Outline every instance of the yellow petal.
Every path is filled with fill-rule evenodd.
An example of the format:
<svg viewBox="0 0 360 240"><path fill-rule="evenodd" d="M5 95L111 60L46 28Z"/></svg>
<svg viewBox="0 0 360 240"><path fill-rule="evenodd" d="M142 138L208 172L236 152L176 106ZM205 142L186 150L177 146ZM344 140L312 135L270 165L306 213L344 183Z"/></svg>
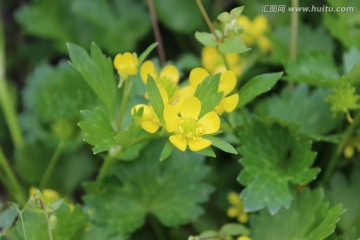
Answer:
<svg viewBox="0 0 360 240"><path fill-rule="evenodd" d="M250 26L251 28L251 23L250 19L246 16L242 15L240 15L237 20L238 21L236 22L244 27L245 31L249 31Z"/></svg>
<svg viewBox="0 0 360 240"><path fill-rule="evenodd" d="M230 192L227 197L229 202L233 205L236 206L241 205L241 200L238 193L234 192Z"/></svg>
<svg viewBox="0 0 360 240"><path fill-rule="evenodd" d="M193 151L199 151L208 147L213 143L211 141L200 137L200 138L189 140L189 148Z"/></svg>
<svg viewBox="0 0 360 240"><path fill-rule="evenodd" d="M216 67L217 63L218 65L218 60L219 60L221 56L220 55L215 47L204 47L202 50L201 54L202 66L204 66L204 68L210 72L213 72Z"/></svg>
<svg viewBox="0 0 360 240"><path fill-rule="evenodd" d="M177 126L178 126L179 118L177 112L173 106L167 104L164 109L164 113L163 113L166 126L166 130L169 132L173 132L175 131Z"/></svg>
<svg viewBox="0 0 360 240"><path fill-rule="evenodd" d="M226 71L222 73L220 79L220 83L218 89L219 92L224 92L224 96L226 96L231 92L233 91L236 85L237 81L237 79L235 73L232 71Z"/></svg>
<svg viewBox="0 0 360 240"><path fill-rule="evenodd" d="M203 68L195 68L190 71L189 79L190 85L196 88L198 84L200 84L205 78L209 76L209 73Z"/></svg>
<svg viewBox="0 0 360 240"><path fill-rule="evenodd" d="M227 209L227 216L231 218L234 218L238 216L239 215L239 211L238 208L234 207L231 207Z"/></svg>
<svg viewBox="0 0 360 240"><path fill-rule="evenodd" d="M198 121L198 123L201 127L203 131L202 133L205 134L210 134L214 133L219 130L220 126L220 119L218 115L214 112L210 112L206 114Z"/></svg>
<svg viewBox="0 0 360 240"><path fill-rule="evenodd" d="M201 102L195 97L190 97L186 99L182 102L180 113L183 118L197 119L195 120L197 120L201 110Z"/></svg>
<svg viewBox="0 0 360 240"><path fill-rule="evenodd" d="M159 91L162 98L164 104L167 104L169 100L168 94L166 90L162 87L159 87Z"/></svg>
<svg viewBox="0 0 360 240"><path fill-rule="evenodd" d="M159 77L162 78L167 78L171 80L174 84L177 84L180 78L180 74L177 68L173 65L166 65L168 66L164 67L160 73Z"/></svg>
<svg viewBox="0 0 360 240"><path fill-rule="evenodd" d="M230 112L234 111L238 104L239 100L239 95L237 94L233 94L233 95L226 97L221 101L221 105L225 112Z"/></svg>
<svg viewBox="0 0 360 240"><path fill-rule="evenodd" d="M157 72L154 63L152 61L148 60L149 61L144 62L141 67L140 72L141 78L145 84L147 83L148 75L155 79L157 76Z"/></svg>
<svg viewBox="0 0 360 240"><path fill-rule="evenodd" d="M247 213L244 212L240 214L239 215L237 219L240 223L246 223L248 221L249 217Z"/></svg>
<svg viewBox="0 0 360 240"><path fill-rule="evenodd" d="M169 137L170 142L177 148L182 151L185 151L186 149L187 143L185 139L180 136L176 135L174 135Z"/></svg>
<svg viewBox="0 0 360 240"><path fill-rule="evenodd" d="M148 120L144 121L141 122L141 127L146 131L150 133L154 133L159 129L160 125L154 121Z"/></svg>
<svg viewBox="0 0 360 240"><path fill-rule="evenodd" d="M270 29L267 19L264 15L259 15L255 17L252 24L252 31L254 36L258 36L262 35L262 34Z"/></svg>

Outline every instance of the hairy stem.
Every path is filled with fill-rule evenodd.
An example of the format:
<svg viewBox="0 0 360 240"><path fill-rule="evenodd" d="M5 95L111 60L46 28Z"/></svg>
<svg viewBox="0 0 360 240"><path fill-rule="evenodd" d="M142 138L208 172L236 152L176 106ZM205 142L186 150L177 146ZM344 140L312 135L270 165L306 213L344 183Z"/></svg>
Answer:
<svg viewBox="0 0 360 240"><path fill-rule="evenodd" d="M354 119L354 120L347 128L343 134L340 142L337 146L331 157L322 179L321 183L326 183L332 175L334 171L338 161L340 158L342 151L349 139L352 135L357 124L359 123L360 119L360 112L358 112Z"/></svg>
<svg viewBox="0 0 360 240"><path fill-rule="evenodd" d="M17 179L4 154L0 146L0 167L3 171L5 176L7 176L3 179L2 177L1 179L6 181L7 182L3 182L4 186L9 186L8 192L11 194L14 199L22 205L26 203L26 198L20 184Z"/></svg>
<svg viewBox="0 0 360 240"><path fill-rule="evenodd" d="M297 49L298 35L298 31L299 13L296 11L292 11L291 14L291 30L290 49L290 60L295 61L297 56ZM299 0L291 0L291 6L294 7L298 7L299 5Z"/></svg>
<svg viewBox="0 0 360 240"><path fill-rule="evenodd" d="M220 42L221 39L217 36L214 26L211 21L201 1L202 0L196 0L198 6L208 26L211 32L215 37L218 42Z"/></svg>
<svg viewBox="0 0 360 240"><path fill-rule="evenodd" d="M15 105L11 98L7 84L5 78L5 43L4 34L1 17L0 15L0 104L2 107L5 117L7 124L9 127L10 133L14 144L16 148L22 147L24 142L23 138L18 119L16 114Z"/></svg>
<svg viewBox="0 0 360 240"><path fill-rule="evenodd" d="M40 189L42 189L47 185L50 178L52 174L59 159L60 155L64 148L66 142L65 139L61 139L58 144L51 158L49 163L41 180L40 185Z"/></svg>
<svg viewBox="0 0 360 240"><path fill-rule="evenodd" d="M149 9L152 26L154 33L155 38L159 45L158 46L158 51L160 60L162 64L165 64L166 60L166 56L164 46L162 39L160 30L157 17L155 6L153 0L147 0L148 9Z"/></svg>

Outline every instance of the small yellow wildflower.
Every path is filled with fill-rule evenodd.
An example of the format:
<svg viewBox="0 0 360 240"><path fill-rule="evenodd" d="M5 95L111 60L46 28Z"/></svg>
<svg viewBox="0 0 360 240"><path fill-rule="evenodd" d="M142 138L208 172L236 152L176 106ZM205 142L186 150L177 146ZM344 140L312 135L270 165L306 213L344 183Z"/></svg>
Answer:
<svg viewBox="0 0 360 240"><path fill-rule="evenodd" d="M204 47L202 50L201 55L202 65L209 73L213 75L214 74L223 72L227 70L225 65L224 60L221 54L215 47ZM226 54L225 57L230 70L234 72L236 76L240 76L243 70L245 64L244 59L240 58L240 54Z"/></svg>
<svg viewBox="0 0 360 240"><path fill-rule="evenodd" d="M123 54L117 54L115 57L114 61L114 65L117 70L118 74L120 75L121 79L125 79L129 77L130 76L136 75L138 71L138 59L136 54L128 52L127 52Z"/></svg>
<svg viewBox="0 0 360 240"><path fill-rule="evenodd" d="M245 223L247 222L249 217L247 213L244 210L243 202L242 201L238 194L234 192L230 192L228 195L228 200L231 205L233 205L228 208L227 213L228 217L233 218L237 218L237 220L241 223Z"/></svg>
<svg viewBox="0 0 360 240"><path fill-rule="evenodd" d="M152 107L148 105L142 104L138 104L133 107L132 112L133 115L142 108L143 108L143 113L141 118L140 125L144 130L150 133L154 133L161 127L159 119L155 113Z"/></svg>
<svg viewBox="0 0 360 240"><path fill-rule="evenodd" d="M347 142L344 148L343 153L345 157L349 159L353 157L355 153L355 151L356 149L359 153L360 151L360 136L352 136Z"/></svg>
<svg viewBox="0 0 360 240"><path fill-rule="evenodd" d="M215 108L214 110L217 114L221 115L225 112L230 112L234 111L239 101L239 95L236 93L229 96L229 95L235 88L237 81L237 79L234 72L230 71L226 71L221 74L220 79L219 87L218 88L218 92L223 92L223 98L220 102ZM196 88L198 84L200 84L206 77L210 76L206 70L202 68L194 68L190 73L189 79L190 85Z"/></svg>
<svg viewBox="0 0 360 240"><path fill-rule="evenodd" d="M173 65L168 65L166 66L159 72L156 70L155 65L152 61L148 60L149 61L144 62L141 67L140 70L140 74L141 78L146 85L148 78L149 74L155 81L160 89L164 89L167 93L170 101L171 101L174 94L177 89L177 85L179 81L180 77L180 74L177 68Z"/></svg>
<svg viewBox="0 0 360 240"><path fill-rule="evenodd" d="M201 102L195 97L189 97L183 101L180 110L180 114L176 111L175 107L170 105L166 105L164 112L164 118L166 126L166 130L171 133L175 134L169 137L170 142L181 151L185 151L188 145L191 151L198 151L206 148L210 146L212 142L202 137L203 135L210 134L214 133L219 130L220 126L220 119L218 115L214 112L210 112L206 114L199 120L199 116L201 109Z"/></svg>
<svg viewBox="0 0 360 240"><path fill-rule="evenodd" d="M267 37L265 36L266 32L270 31L270 28L267 20L265 16L264 15L260 15L256 16L252 22L250 20L247 16L242 15L237 19L237 23L243 26L244 30L244 34L243 37L246 44L250 46L257 45L262 52L268 52L272 47L271 43Z"/></svg>
<svg viewBox="0 0 360 240"><path fill-rule="evenodd" d="M60 199L60 195L56 191L49 189L44 189L40 192L39 191L36 187L31 187L29 191L29 196L31 197L35 195L38 192L41 193L41 198L44 203L48 205Z"/></svg>

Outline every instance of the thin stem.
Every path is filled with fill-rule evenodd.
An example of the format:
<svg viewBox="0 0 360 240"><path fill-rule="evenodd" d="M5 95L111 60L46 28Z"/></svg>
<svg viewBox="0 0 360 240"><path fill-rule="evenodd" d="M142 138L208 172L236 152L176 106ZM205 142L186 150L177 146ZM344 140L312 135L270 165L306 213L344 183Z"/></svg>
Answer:
<svg viewBox="0 0 360 240"><path fill-rule="evenodd" d="M343 149L349 139L352 135L357 124L359 123L360 119L360 111L355 117L353 122L348 126L343 135L340 142L334 152L329 162L326 170L322 178L322 183L325 183L331 176L334 170L341 155Z"/></svg>
<svg viewBox="0 0 360 240"><path fill-rule="evenodd" d="M221 53L221 54L224 64L226 68L226 70L230 70L230 67L228 62L226 58L226 54Z"/></svg>
<svg viewBox="0 0 360 240"><path fill-rule="evenodd" d="M0 17L0 105L2 106L6 121L9 128L12 139L16 148L22 147L24 142L20 127L16 113L15 106L14 102L13 102L9 93L10 92L6 83L5 76L5 44L3 28L2 24L1 15Z"/></svg>
<svg viewBox="0 0 360 240"><path fill-rule="evenodd" d="M3 184L6 186L10 186L6 184L10 184L12 186L7 190L11 193L15 200L21 204L25 204L26 202L26 198L18 181L4 154L0 146L0 166L4 172L6 176L5 180L8 182Z"/></svg>
<svg viewBox="0 0 360 240"><path fill-rule="evenodd" d="M121 128L122 122L124 118L124 117L128 102L128 100L131 90L134 79L131 77L125 80L125 81L122 98L121 101L120 109L117 120L116 121L115 129L118 130Z"/></svg>
<svg viewBox="0 0 360 240"><path fill-rule="evenodd" d="M46 211L45 215L47 222L48 232L49 240L53 240L52 232L51 229L51 225L48 213Z"/></svg>
<svg viewBox="0 0 360 240"><path fill-rule="evenodd" d="M108 173L108 172L112 166L113 166L116 161L116 159L115 158L110 156L111 155L107 155L105 158L103 163L101 167L98 175L96 179L96 181L100 181L104 180Z"/></svg>
<svg viewBox="0 0 360 240"><path fill-rule="evenodd" d="M51 158L49 163L41 180L40 185L40 189L43 189L48 183L49 179L51 176L58 161L61 153L62 152L66 142L65 139L61 139L58 144Z"/></svg>
<svg viewBox="0 0 360 240"><path fill-rule="evenodd" d="M297 47L298 35L299 13L296 11L292 11L291 14L291 29L290 56L290 60L295 61L297 56ZM299 0L291 0L291 6L294 7L298 7L299 5Z"/></svg>
<svg viewBox="0 0 360 240"><path fill-rule="evenodd" d="M15 205L14 205L17 212L18 212L22 227L23 234L24 236L24 240L27 240L27 238L25 226L23 216L22 212L23 214L23 212L26 208L28 204L28 202L27 202L22 210L21 210Z"/></svg>
<svg viewBox="0 0 360 240"><path fill-rule="evenodd" d="M166 60L166 56L164 47L163 43L159 26L156 11L155 6L153 0L147 0L147 4L149 9L151 21L154 33L155 38L159 45L158 48L159 57L162 64L165 64Z"/></svg>
<svg viewBox="0 0 360 240"><path fill-rule="evenodd" d="M222 41L221 40L217 34L216 33L214 26L211 21L201 1L202 0L196 0L198 6L208 26L211 32L215 37L218 42Z"/></svg>

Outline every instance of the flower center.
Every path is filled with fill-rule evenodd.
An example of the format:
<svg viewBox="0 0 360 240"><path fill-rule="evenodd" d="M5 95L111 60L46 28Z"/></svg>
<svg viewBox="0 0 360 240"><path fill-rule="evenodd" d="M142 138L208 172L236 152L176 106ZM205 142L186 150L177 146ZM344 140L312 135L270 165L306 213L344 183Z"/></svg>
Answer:
<svg viewBox="0 0 360 240"><path fill-rule="evenodd" d="M199 125L195 119L182 119L176 130L176 133L187 139L187 140L194 139L202 135L203 131L202 127Z"/></svg>

